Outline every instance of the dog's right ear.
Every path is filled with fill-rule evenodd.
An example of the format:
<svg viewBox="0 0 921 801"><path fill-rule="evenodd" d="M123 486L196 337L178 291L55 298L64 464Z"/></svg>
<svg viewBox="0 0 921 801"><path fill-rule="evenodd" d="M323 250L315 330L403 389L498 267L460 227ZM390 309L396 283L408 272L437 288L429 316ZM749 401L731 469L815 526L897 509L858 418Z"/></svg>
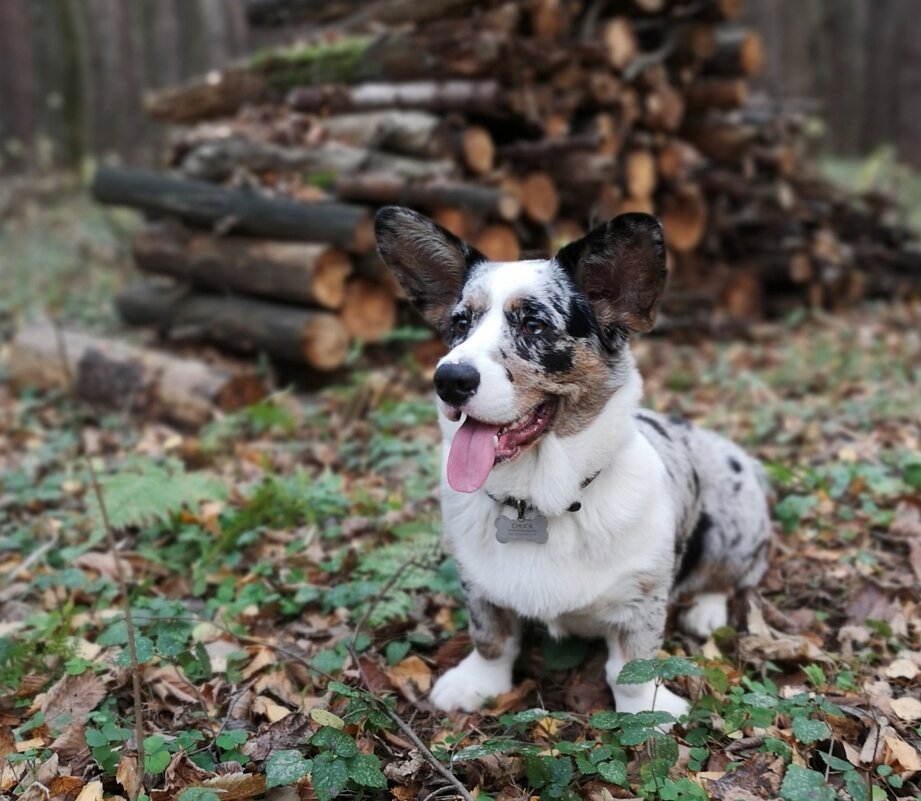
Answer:
<svg viewBox="0 0 921 801"><path fill-rule="evenodd" d="M378 250L382 259L394 273L410 301L428 323L434 327L445 337L449 333L451 312L460 294L466 272L472 265L487 260L481 253L425 216L406 208L391 206L378 210L375 220L375 232Z"/></svg>
<svg viewBox="0 0 921 801"><path fill-rule="evenodd" d="M626 338L630 332L644 332L651 329L655 321L657 308L665 287L667 275L665 239L661 225L655 217L640 213L625 213L594 229L582 238L563 247L556 255L556 260L583 291L592 306L604 341L610 346Z"/></svg>

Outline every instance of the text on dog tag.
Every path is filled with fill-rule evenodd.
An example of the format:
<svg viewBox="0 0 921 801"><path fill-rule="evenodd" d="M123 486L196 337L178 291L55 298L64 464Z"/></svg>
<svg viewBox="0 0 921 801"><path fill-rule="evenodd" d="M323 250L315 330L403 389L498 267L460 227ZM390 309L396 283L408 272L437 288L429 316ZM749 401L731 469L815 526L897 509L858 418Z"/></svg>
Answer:
<svg viewBox="0 0 921 801"><path fill-rule="evenodd" d="M497 541L504 544L513 541L526 541L538 543L546 543L548 538L547 519L540 515L527 519L519 519L511 518L500 515L495 520Z"/></svg>

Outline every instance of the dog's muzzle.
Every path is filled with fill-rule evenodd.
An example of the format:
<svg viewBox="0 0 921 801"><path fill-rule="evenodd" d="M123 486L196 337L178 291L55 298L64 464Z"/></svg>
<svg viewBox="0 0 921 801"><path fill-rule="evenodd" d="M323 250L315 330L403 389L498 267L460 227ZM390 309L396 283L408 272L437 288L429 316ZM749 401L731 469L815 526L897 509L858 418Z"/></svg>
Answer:
<svg viewBox="0 0 921 801"><path fill-rule="evenodd" d="M434 382L437 394L444 402L455 407L459 407L468 401L475 393L480 383L480 375L477 369L469 364L463 362L443 364L436 369L434 376Z"/></svg>

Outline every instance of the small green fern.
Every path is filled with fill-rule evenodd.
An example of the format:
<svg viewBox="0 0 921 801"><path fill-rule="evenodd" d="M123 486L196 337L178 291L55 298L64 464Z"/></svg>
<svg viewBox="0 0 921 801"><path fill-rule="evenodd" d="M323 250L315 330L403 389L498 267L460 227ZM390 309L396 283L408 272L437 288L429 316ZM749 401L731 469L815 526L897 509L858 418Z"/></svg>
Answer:
<svg viewBox="0 0 921 801"><path fill-rule="evenodd" d="M444 560L437 533L431 525L421 524L417 526L408 526L400 538L389 544L371 549L362 556L353 574L362 577L380 588L392 583L388 591L381 598L376 592L374 599L361 605L361 613L368 612L367 624L372 627L403 618L415 607L413 597L416 591L424 589L451 594L459 592L458 580L452 562ZM393 582L393 577L398 574L398 578Z"/></svg>
<svg viewBox="0 0 921 801"><path fill-rule="evenodd" d="M144 459L135 459L125 465L118 472L100 476L100 486L110 522L115 530L166 520L183 509L208 499L224 499L227 495L227 489L223 482L215 476L203 473L188 473L180 461L171 458L160 464ZM89 513L93 525L93 536L104 534L103 516L96 497L91 495Z"/></svg>

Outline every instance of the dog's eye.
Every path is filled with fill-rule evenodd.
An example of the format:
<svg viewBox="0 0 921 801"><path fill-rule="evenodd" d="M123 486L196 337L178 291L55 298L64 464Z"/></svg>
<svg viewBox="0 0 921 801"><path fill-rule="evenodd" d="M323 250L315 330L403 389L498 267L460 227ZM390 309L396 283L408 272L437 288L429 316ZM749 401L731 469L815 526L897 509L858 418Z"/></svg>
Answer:
<svg viewBox="0 0 921 801"><path fill-rule="evenodd" d="M544 330L545 326L543 321L535 317L526 317L522 324L523 330L530 335L535 336L540 335Z"/></svg>
<svg viewBox="0 0 921 801"><path fill-rule="evenodd" d="M454 334L457 335L464 335L469 332L470 324L469 318L465 315L459 315L454 317L452 322Z"/></svg>

